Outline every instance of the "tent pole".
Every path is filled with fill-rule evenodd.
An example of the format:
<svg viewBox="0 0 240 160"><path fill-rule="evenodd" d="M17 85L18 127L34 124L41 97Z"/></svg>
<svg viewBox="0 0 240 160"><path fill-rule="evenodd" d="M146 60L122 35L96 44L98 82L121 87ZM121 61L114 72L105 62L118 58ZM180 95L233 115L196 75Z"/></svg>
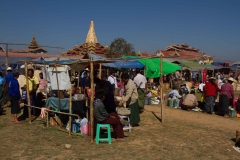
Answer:
<svg viewBox="0 0 240 160"><path fill-rule="evenodd" d="M73 114L72 113L72 89L70 89L70 93L69 104L69 114ZM72 119L71 115L69 115L69 135L71 135L71 131L72 127L71 129L72 123Z"/></svg>
<svg viewBox="0 0 240 160"><path fill-rule="evenodd" d="M100 62L99 67L99 77L97 78L102 79L101 76L102 78L102 64Z"/></svg>
<svg viewBox="0 0 240 160"><path fill-rule="evenodd" d="M25 62L25 75L27 90L27 100L29 106L30 104L30 99L29 86L28 73L28 69L27 62ZM30 124L31 122L31 108L28 107L28 118Z"/></svg>
<svg viewBox="0 0 240 160"><path fill-rule="evenodd" d="M7 74L8 62L8 43L6 43L6 72Z"/></svg>
<svg viewBox="0 0 240 160"><path fill-rule="evenodd" d="M77 86L79 89L80 77L80 72L78 72L78 80L77 84L78 82Z"/></svg>
<svg viewBox="0 0 240 160"><path fill-rule="evenodd" d="M91 132L91 136L90 134L91 138L91 143L93 143L94 139L94 132L93 134L94 130L94 110L93 106L94 96L94 82L93 77L94 79L93 74L94 67L93 64L93 60L91 57L90 62L90 72L91 86L91 90L90 105L90 120Z"/></svg>
<svg viewBox="0 0 240 160"><path fill-rule="evenodd" d="M59 98L60 94L59 85L58 75L56 63L55 62L55 66L53 67L55 67L56 75L57 84L58 90L58 111L60 111L61 107L60 100L60 96Z"/></svg>
<svg viewBox="0 0 240 160"><path fill-rule="evenodd" d="M163 60L163 56L161 53L160 60L160 78L161 90L160 95L161 93L161 120L162 124L164 124L165 116L164 118L165 114L164 116L165 110L165 106L163 94L163 65L162 64Z"/></svg>

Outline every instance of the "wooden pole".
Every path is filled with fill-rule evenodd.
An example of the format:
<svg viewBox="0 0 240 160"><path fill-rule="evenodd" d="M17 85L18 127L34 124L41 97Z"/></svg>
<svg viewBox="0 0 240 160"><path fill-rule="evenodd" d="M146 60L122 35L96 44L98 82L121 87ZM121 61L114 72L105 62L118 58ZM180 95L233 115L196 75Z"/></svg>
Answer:
<svg viewBox="0 0 240 160"><path fill-rule="evenodd" d="M80 72L78 72L78 73L78 80L77 84L78 82L77 86L79 89L80 77L81 79Z"/></svg>
<svg viewBox="0 0 240 160"><path fill-rule="evenodd" d="M7 74L8 62L8 43L6 43L6 72Z"/></svg>
<svg viewBox="0 0 240 160"><path fill-rule="evenodd" d="M63 112L51 110L46 108L46 111L57 113L67 115L75 116L79 118L80 118L79 115L75 114L71 114ZM36 108L41 110L41 108L39 107L29 105L25 105L30 108L33 107L31 108Z"/></svg>
<svg viewBox="0 0 240 160"><path fill-rule="evenodd" d="M56 75L57 84L58 90L58 111L60 111L61 107L60 99L59 95L60 97L59 83L58 79L58 75L56 63L55 62L55 66L53 67L55 67Z"/></svg>
<svg viewBox="0 0 240 160"><path fill-rule="evenodd" d="M99 67L99 79L103 79L101 78L102 76L102 64L100 62Z"/></svg>
<svg viewBox="0 0 240 160"><path fill-rule="evenodd" d="M27 91L27 100L29 106L30 104L30 100L31 102L30 98L29 87L28 72L28 66L26 61L25 63L25 75L26 83L27 89L26 87ZM31 108L28 107L28 118L30 124L31 122Z"/></svg>
<svg viewBox="0 0 240 160"><path fill-rule="evenodd" d="M164 116L165 110L165 106L163 94L163 65L162 64L163 60L163 56L161 54L160 59L160 78L161 90L160 95L161 93L161 121L163 125L165 118L164 119L165 114Z"/></svg>
<svg viewBox="0 0 240 160"><path fill-rule="evenodd" d="M90 118L91 134L91 143L93 143L94 139L94 110L93 106L94 96L94 82L93 77L94 79L93 75L93 72L94 70L92 58L91 57L90 64L90 71L91 87L91 91L90 106Z"/></svg>
<svg viewBox="0 0 240 160"><path fill-rule="evenodd" d="M69 105L69 114L73 114L72 113L72 88L70 91ZM69 135L71 135L71 129L72 123L72 119L71 115L69 115Z"/></svg>

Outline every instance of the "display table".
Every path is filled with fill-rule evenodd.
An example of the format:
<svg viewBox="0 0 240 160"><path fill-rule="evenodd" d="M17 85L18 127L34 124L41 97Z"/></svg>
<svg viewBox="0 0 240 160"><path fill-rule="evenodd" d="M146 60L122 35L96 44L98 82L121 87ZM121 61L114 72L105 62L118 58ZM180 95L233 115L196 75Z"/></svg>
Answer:
<svg viewBox="0 0 240 160"><path fill-rule="evenodd" d="M86 113L86 106L84 98L83 100L76 100L72 99L72 111L80 110L81 113ZM58 110L59 107L58 106L59 101L58 98L54 97L49 97L46 101L46 105L44 106L49 107L51 107L56 110ZM65 99L60 99L60 108L61 106L60 110L69 110L69 106L70 102L69 104L70 99L68 98L63 98Z"/></svg>

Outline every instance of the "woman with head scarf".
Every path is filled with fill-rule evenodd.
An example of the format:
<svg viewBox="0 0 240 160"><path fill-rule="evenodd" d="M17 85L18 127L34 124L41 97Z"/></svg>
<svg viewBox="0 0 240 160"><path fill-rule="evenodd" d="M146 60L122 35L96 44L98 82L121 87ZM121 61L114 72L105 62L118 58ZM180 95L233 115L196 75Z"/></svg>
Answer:
<svg viewBox="0 0 240 160"><path fill-rule="evenodd" d="M229 117L228 114L229 103L230 105L231 103L231 101L229 101L234 99L232 99L234 96L234 92L232 83L235 81L231 76L228 80L228 82L222 85L221 88L220 96L219 101L219 114L222 115L227 118Z"/></svg>

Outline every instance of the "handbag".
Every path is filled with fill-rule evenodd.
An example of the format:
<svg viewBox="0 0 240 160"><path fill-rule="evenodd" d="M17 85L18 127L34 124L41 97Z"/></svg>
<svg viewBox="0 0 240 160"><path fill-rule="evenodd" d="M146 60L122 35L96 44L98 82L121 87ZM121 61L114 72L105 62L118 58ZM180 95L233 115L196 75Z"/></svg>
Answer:
<svg viewBox="0 0 240 160"><path fill-rule="evenodd" d="M131 114L131 110L128 108L120 107L116 107L116 112L117 110L118 115L124 115L122 116L126 115L130 115Z"/></svg>

